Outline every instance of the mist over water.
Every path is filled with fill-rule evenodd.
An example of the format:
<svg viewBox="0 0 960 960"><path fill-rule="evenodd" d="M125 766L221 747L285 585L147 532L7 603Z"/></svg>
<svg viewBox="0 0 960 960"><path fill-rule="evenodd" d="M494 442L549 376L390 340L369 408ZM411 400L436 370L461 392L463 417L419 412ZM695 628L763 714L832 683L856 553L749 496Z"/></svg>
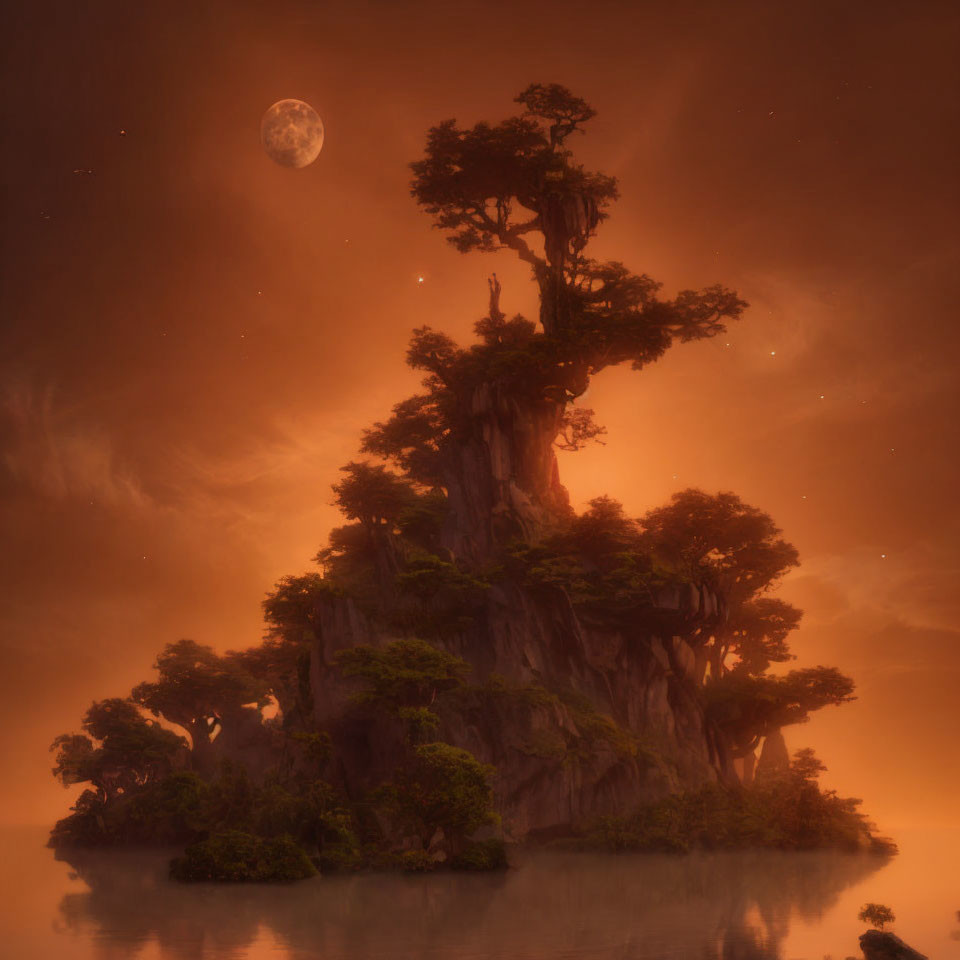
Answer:
<svg viewBox="0 0 960 960"><path fill-rule="evenodd" d="M169 854L156 851L76 852L68 865L43 846L45 834L33 829L3 832L2 893L6 907L2 942L10 957L92 959L131 957L171 960L313 960L385 960L389 958L433 958L447 960L546 960L550 958L739 960L838 960L858 953L856 910L868 899L891 904L899 917L895 930L934 960L960 956L955 913L960 897L949 867L960 850L960 835L911 834L894 860L829 852L809 853L745 852L690 855L592 855L540 851L515 855L513 868L501 874L361 875L317 878L294 886L176 885L165 879Z"/></svg>

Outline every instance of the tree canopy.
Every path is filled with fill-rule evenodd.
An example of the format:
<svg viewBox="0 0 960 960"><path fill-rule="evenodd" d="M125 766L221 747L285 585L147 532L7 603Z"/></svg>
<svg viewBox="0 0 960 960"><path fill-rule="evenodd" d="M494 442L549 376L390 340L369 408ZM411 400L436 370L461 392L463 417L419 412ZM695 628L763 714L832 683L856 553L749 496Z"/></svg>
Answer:
<svg viewBox="0 0 960 960"><path fill-rule="evenodd" d="M481 763L469 752L444 742L433 742L416 746L412 763L399 771L394 783L382 791L383 797L421 838L425 847L437 829L442 829L449 838L459 839L467 836L482 826L495 820L491 783L495 770L491 767Z"/></svg>
<svg viewBox="0 0 960 960"><path fill-rule="evenodd" d="M133 702L118 697L94 702L83 717L82 727L86 734L63 734L54 740L50 750L56 751L53 774L65 786L86 781L93 784L101 801L143 785L170 771L174 756L186 745L182 737L143 717Z"/></svg>
<svg viewBox="0 0 960 960"><path fill-rule="evenodd" d="M413 163L412 196L461 253L509 251L530 265L540 294L539 328L521 315L508 320L500 308L500 283L492 279L489 313L475 325L481 341L466 349L427 325L415 330L407 355L409 366L425 372L424 391L396 404L389 419L375 424L364 436L363 450L393 462L411 480L433 487L444 486L443 455L450 438L461 434L473 414L469 396L481 383L506 383L515 397L564 407L585 391L591 377L607 367L629 361L636 370L659 358L674 343L715 336L747 306L736 294L719 285L662 299L658 282L643 274L634 274L620 262L592 260L584 251L619 194L615 178L587 170L575 160L569 141L596 113L589 104L558 84L532 84L516 97L523 112L494 125L485 121L463 129L450 119L429 130L424 158ZM563 449L578 449L603 433L588 410L577 410L556 420L552 428Z"/></svg>
<svg viewBox="0 0 960 960"><path fill-rule="evenodd" d="M415 501L416 494L410 482L387 470L384 465L374 465L367 462L351 461L340 469L347 475L342 480L332 485L336 504L348 519L357 520L369 528L395 522L403 511Z"/></svg>
<svg viewBox="0 0 960 960"><path fill-rule="evenodd" d="M645 275L634 275L617 261L597 262L583 252L619 194L615 177L587 170L576 161L567 141L597 114L591 105L559 84L531 84L514 99L524 111L497 124L481 122L470 128L459 128L454 120L446 120L429 130L425 158L413 163L412 195L460 252L510 250L530 265L541 292L540 322L547 337L569 338L594 372L609 364L631 360L637 367L655 359L675 340L695 339L721 332L725 321L737 318L746 304L719 285L698 293L689 290L666 302L655 297L660 286Z"/></svg>
<svg viewBox="0 0 960 960"><path fill-rule="evenodd" d="M705 688L708 714L727 735L736 756L743 756L755 749L763 737L785 726L806 722L812 712L829 705L838 705L853 700L853 681L833 667L818 666L790 671L784 676L768 675L753 676L745 673L732 672L709 680Z"/></svg>
<svg viewBox="0 0 960 960"><path fill-rule="evenodd" d="M216 728L222 724L225 714L234 713L247 704L265 705L267 694L265 683L251 675L236 658L219 656L212 648L185 639L167 645L157 658L154 665L159 674L157 681L138 684L130 694L133 700L153 713L188 730L195 750L205 745Z"/></svg>
<svg viewBox="0 0 960 960"><path fill-rule="evenodd" d="M429 706L438 694L461 684L469 669L468 665L461 659L421 640L410 638L393 641L381 648L359 645L338 652L335 657L338 666L345 676L363 680L364 688L358 699L384 705L392 708Z"/></svg>
<svg viewBox="0 0 960 960"><path fill-rule="evenodd" d="M649 511L641 520L641 526L652 549L689 574L710 580L723 591L731 605L742 603L770 588L790 569L800 564L796 548L781 537L781 531L768 514L743 502L737 495L728 492L712 495L697 489L687 489L674 494L668 505Z"/></svg>

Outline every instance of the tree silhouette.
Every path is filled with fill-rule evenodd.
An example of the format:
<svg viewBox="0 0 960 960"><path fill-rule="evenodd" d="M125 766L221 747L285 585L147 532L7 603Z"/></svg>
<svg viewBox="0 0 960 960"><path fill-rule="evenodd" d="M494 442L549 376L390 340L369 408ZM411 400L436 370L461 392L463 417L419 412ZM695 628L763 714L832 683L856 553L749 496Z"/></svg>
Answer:
<svg viewBox="0 0 960 960"><path fill-rule="evenodd" d="M797 549L782 539L780 530L768 514L743 502L737 495L728 492L712 495L696 489L687 489L674 494L668 505L649 511L642 519L641 524L652 548L690 576L711 580L722 591L731 605L742 603L770 588L791 568L799 564Z"/></svg>
<svg viewBox="0 0 960 960"><path fill-rule="evenodd" d="M784 676L763 675L755 676L739 672L731 672L719 678L710 678L705 687L708 716L725 732L735 756L744 756L756 749L762 738L784 726L806 722L812 712L829 705L838 705L853 700L853 681L832 667L819 666L791 671Z"/></svg>
<svg viewBox="0 0 960 960"><path fill-rule="evenodd" d="M54 740L50 750L56 750L54 775L65 786L86 782L93 784L98 802L103 803L122 793L128 793L170 771L174 756L186 746L182 737L143 717L134 704L121 698L112 698L93 703L84 716L82 727L86 734L63 734Z"/></svg>
<svg viewBox="0 0 960 960"><path fill-rule="evenodd" d="M598 262L584 257L584 250L618 194L616 178L587 170L575 161L566 141L596 115L594 108L559 84L531 84L514 99L525 111L498 124L480 123L462 130L450 119L429 130L425 159L413 163L412 195L460 252L510 250L531 266L541 297L540 322L548 337L572 337L587 347L587 335L599 338L580 361L597 368L629 359L638 367L660 355L674 338L695 339L722 331L723 320L737 317L745 304L720 286L698 294L686 291L672 301L660 302L654 297L659 286L647 277L631 274L620 262Z"/></svg>
<svg viewBox="0 0 960 960"><path fill-rule="evenodd" d="M424 326L415 331L406 357L410 366L424 372L424 391L397 404L390 419L377 423L365 434L363 450L389 460L415 482L446 491L452 515L443 539L446 547L471 560L489 557L497 542L514 535L535 536L569 510L566 492L560 487L552 445L559 435L562 448L576 449L602 433L586 410L566 411L597 372L628 360L636 370L659 358L672 343L714 336L747 305L724 287L682 291L670 300L659 297L660 285L615 261L599 262L586 256L587 245L618 193L615 179L577 164L567 142L595 115L592 107L560 85L533 84L516 97L524 112L494 125L484 122L462 129L451 119L429 130L425 157L413 164L412 195L460 252L508 250L530 265L540 294L539 326L520 316L508 320L500 307L500 284L491 280L489 313L475 327L482 341L464 350L445 334Z"/></svg>
<svg viewBox="0 0 960 960"><path fill-rule="evenodd" d="M209 647L185 639L167 645L154 662L159 675L158 681L141 683L132 690L131 698L154 714L183 727L190 734L195 762L202 768L209 763L209 749L213 736L222 727L227 718L240 712L248 704L265 705L267 698L266 684L250 674L236 658L219 656Z"/></svg>
<svg viewBox="0 0 960 960"><path fill-rule="evenodd" d="M352 461L340 469L347 475L340 481L332 485L336 504L348 519L359 521L370 530L396 521L403 510L414 502L416 495L410 483L387 470L383 465L372 465L367 462Z"/></svg>
<svg viewBox="0 0 960 960"><path fill-rule="evenodd" d="M772 663L794 659L787 642L788 635L798 627L802 616L802 611L779 598L761 597L744 602L732 610L724 630L725 647L720 650L721 664L729 653L738 659L731 669L753 675L763 674Z"/></svg>
<svg viewBox="0 0 960 960"><path fill-rule="evenodd" d="M870 902L864 905L858 913L858 919L862 922L866 922L877 929L882 930L886 924L895 922L895 916L891 908L885 905Z"/></svg>

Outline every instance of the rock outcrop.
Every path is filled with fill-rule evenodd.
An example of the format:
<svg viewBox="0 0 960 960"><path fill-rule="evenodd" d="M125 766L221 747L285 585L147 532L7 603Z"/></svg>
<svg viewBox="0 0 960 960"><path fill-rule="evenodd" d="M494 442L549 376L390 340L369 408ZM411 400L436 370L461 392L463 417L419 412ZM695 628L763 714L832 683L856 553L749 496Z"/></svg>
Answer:
<svg viewBox="0 0 960 960"><path fill-rule="evenodd" d="M859 939L861 949L866 960L929 960L926 956L910 947L896 935L890 932L871 930L861 935Z"/></svg>
<svg viewBox="0 0 960 960"><path fill-rule="evenodd" d="M716 616L717 598L703 599L699 591L684 591L683 599L657 610L637 624L616 629L585 620L562 590L535 591L516 584L494 584L472 626L444 640L444 646L472 666L470 686L438 705L441 739L468 750L497 769L495 788L505 831L510 838L568 833L576 824L602 815L625 814L670 792L734 777L731 761L706 720L695 677L695 656L683 636ZM357 796L390 777L402 747L402 731L387 722L355 721L349 708L352 689L336 669L335 653L360 643L379 647L396 638L346 597L329 597L322 602L310 676L317 726L334 732L338 759L337 775L348 795Z"/></svg>
<svg viewBox="0 0 960 960"><path fill-rule="evenodd" d="M498 544L513 536L536 542L555 517L571 513L567 491L561 484L553 442L561 426L562 404L547 399L526 397L500 383L487 382L477 385L463 401L467 415L458 436L446 452L443 471L449 509L442 537L444 545L454 556L468 562L488 561Z"/></svg>
<svg viewBox="0 0 960 960"><path fill-rule="evenodd" d="M665 585L630 617L589 616L560 585L529 585L503 576L493 578L464 628L442 631L431 640L471 665L470 685L460 697L447 697L435 708L440 718L438 737L497 767L496 792L506 832L513 837L569 831L576 823L607 814L625 814L672 791L738 779L726 748L705 717L701 693L704 665L694 652L693 636L725 619L725 602L707 587L679 581ZM564 403L551 398L549 382L530 386L513 380L486 379L448 394L456 413L437 453L446 496L446 514L438 541L455 568L471 576L502 562L505 544L534 545L574 516L560 479L553 443L561 427ZM383 646L400 635L389 623L349 596L328 596L314 617L317 637L311 659L310 682L317 726L334 734L338 779L349 796L356 796L390 776L402 746L390 724L358 720L350 711L351 686L336 671L336 652L359 644ZM375 607L391 606L389 578L381 578Z"/></svg>

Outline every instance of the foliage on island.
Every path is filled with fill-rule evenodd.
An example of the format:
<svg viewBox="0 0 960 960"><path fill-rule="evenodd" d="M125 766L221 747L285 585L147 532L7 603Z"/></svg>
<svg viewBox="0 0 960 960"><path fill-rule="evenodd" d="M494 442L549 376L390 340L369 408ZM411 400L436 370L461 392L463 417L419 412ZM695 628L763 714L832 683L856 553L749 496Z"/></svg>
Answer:
<svg viewBox="0 0 960 960"><path fill-rule="evenodd" d="M550 776L599 762L658 772L661 782L681 785L671 761L609 702L601 709L571 676L550 683L474 672L494 607L528 602L593 628L625 635L641 653L655 636L681 641L692 662L669 661L667 674L711 739L713 782L597 824L591 841L613 849L688 849L694 846L854 847L868 834L855 803L820 789L813 755L767 757L767 771L754 782L748 768L761 744L776 743L782 727L805 722L814 710L852 700L853 682L830 666L785 670L801 611L770 594L799 558L769 515L729 492L680 491L665 505L630 518L619 503L601 494L578 515L560 484L555 449L575 453L607 432L578 401L601 370L628 362L639 371L677 343L714 337L744 312L745 301L719 284L662 297L660 284L616 261L593 260L585 250L619 193L615 179L577 163L569 144L595 112L562 86L533 84L517 97L521 115L464 129L447 120L429 131L424 158L413 164L412 196L461 253L509 251L529 265L541 299L537 322L501 311L501 282L490 278L488 314L475 323L476 342L464 347L427 325L413 331L406 362L424 374L422 389L362 434L362 459L348 461L331 490L345 519L314 557L321 570L282 578L264 602L267 633L260 645L224 654L188 639L168 644L155 660L156 678L136 685L128 697L95 702L83 719L83 733L57 737L55 774L65 786L89 784L50 838L55 845L146 843L190 845L172 871L180 879L293 880L318 868L495 869L506 864L496 814L499 771L453 741L457 731L515 722L524 736L498 736ZM334 612L373 626L370 642L352 641L322 660L320 650ZM343 761L372 747L383 757L375 781L346 783ZM319 717L332 689L343 709L324 725ZM745 764L742 784L730 783L733 760Z"/></svg>
<svg viewBox="0 0 960 960"><path fill-rule="evenodd" d="M686 852L697 849L767 848L790 850L834 849L889 854L896 849L891 841L875 836L864 815L858 810L861 800L841 797L835 791L822 788L817 780L825 768L808 747L796 752L787 768L757 778L752 784L731 789L713 785L694 792L673 795L656 804L647 805L626 818L609 817L589 826L579 841L580 846L617 852L635 851Z"/></svg>
<svg viewBox="0 0 960 960"><path fill-rule="evenodd" d="M316 875L316 869L301 847L289 837L264 838L239 831L225 831L188 846L183 857L174 859L170 867L170 874L173 879L184 881L253 882L294 882Z"/></svg>

